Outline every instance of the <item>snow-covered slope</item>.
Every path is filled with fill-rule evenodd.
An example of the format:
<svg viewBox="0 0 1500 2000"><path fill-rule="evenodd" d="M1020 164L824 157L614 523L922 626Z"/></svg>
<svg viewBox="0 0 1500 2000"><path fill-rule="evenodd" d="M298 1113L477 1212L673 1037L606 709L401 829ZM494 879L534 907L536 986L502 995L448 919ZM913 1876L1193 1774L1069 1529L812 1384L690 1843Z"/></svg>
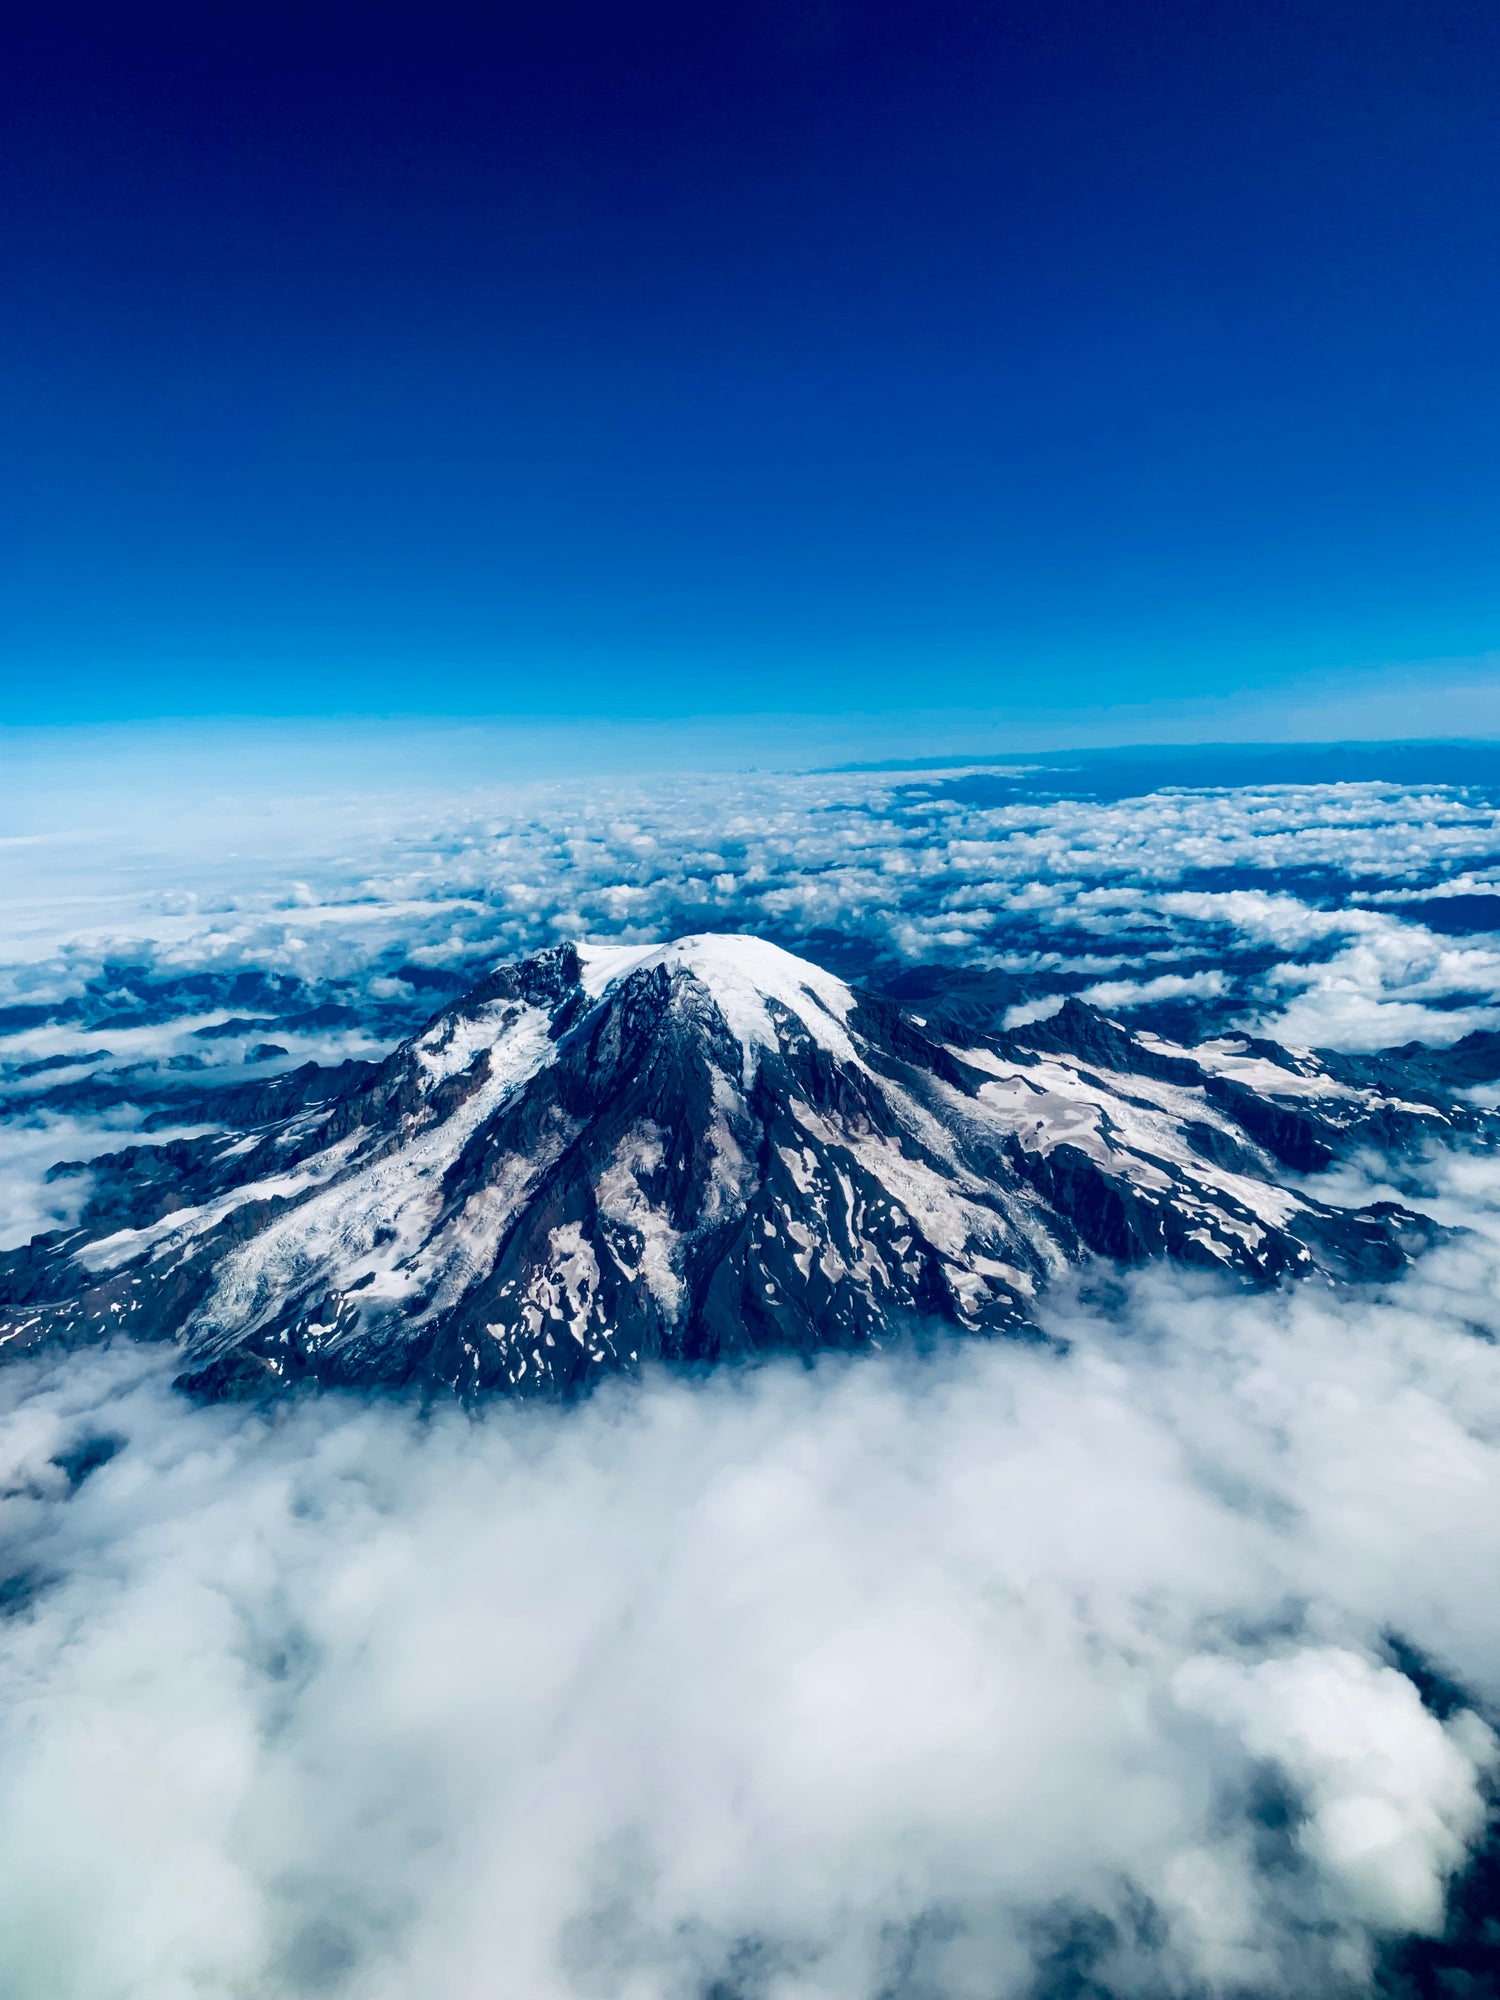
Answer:
<svg viewBox="0 0 1500 2000"><path fill-rule="evenodd" d="M123 1331L181 1341L185 1381L210 1394L301 1380L442 1382L457 1390L573 1388L603 1370L656 1358L704 1361L763 1349L863 1345L911 1316L973 1329L1025 1331L1045 1282L1088 1252L1132 1262L1158 1254L1267 1282L1310 1271L1352 1276L1392 1270L1427 1237L1427 1225L1398 1209L1337 1210L1286 1184L1288 1166L1317 1166L1363 1132L1445 1120L1439 1105L1401 1102L1270 1045L1220 1041L1195 1051L1136 1036L1080 1004L1008 1036L955 1035L752 937L701 936L651 948L561 947L497 972L339 1095L238 1131L163 1148L139 1148L111 1160L77 1231L40 1239L0 1264L4 1353Z"/></svg>

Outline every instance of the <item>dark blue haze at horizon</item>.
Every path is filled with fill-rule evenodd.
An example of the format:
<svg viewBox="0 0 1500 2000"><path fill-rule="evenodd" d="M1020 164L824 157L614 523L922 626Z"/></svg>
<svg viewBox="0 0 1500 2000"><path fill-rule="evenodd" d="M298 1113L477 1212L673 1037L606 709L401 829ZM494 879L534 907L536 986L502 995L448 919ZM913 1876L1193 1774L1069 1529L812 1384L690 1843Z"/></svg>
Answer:
<svg viewBox="0 0 1500 2000"><path fill-rule="evenodd" d="M1210 8L765 0L751 6L603 8L557 0L528 8L46 8L10 24L0 83L8 277L0 342L11 405L3 451L11 550L0 610L9 722L364 711L650 715L780 709L1061 708L1280 687L1359 663L1480 655L1500 632L1495 351L1499 16L1477 5L1215 0Z"/></svg>

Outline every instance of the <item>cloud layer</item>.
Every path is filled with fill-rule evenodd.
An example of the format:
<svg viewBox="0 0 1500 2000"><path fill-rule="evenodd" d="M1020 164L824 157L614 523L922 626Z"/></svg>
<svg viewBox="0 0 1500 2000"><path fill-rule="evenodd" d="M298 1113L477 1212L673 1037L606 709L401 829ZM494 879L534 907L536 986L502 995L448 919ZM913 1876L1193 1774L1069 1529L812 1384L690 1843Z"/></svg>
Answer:
<svg viewBox="0 0 1500 2000"><path fill-rule="evenodd" d="M11 846L5 987L14 1002L53 1003L131 963L178 976L254 965L376 1007L400 1002L400 966L459 968L570 936L646 941L700 929L752 927L818 951L832 934L886 964L954 960L1009 972L1034 996L1092 987L1117 1009L1182 997L1328 1045L1369 1048L1415 1036L1447 1041L1492 1018L1500 949L1486 924L1500 919L1500 830L1487 792L1383 783L1180 788L1127 799L1057 797L1044 774L848 773L554 783L443 797L431 793L225 805L147 840L122 802L118 837L53 835Z"/></svg>
<svg viewBox="0 0 1500 2000"><path fill-rule="evenodd" d="M958 1343L935 1354L616 1387L567 1412L495 1408L483 1419L332 1399L267 1414L184 1406L149 1353L119 1352L6 1374L4 1533L18 1567L0 1640L0 1991L68 1996L479 1995L1015 1995L1090 1990L1122 1994L1361 1992L1390 1938L1441 1929L1446 1887L1482 1835L1497 1743L1477 1711L1500 1700L1500 1350L1470 1320L1494 1317L1495 1252L1481 1236L1380 1300L1227 1297L1153 1278L1105 1314L1076 1298L1056 1311L1066 1350ZM1428 1707L1399 1665L1420 1656L1467 1693Z"/></svg>

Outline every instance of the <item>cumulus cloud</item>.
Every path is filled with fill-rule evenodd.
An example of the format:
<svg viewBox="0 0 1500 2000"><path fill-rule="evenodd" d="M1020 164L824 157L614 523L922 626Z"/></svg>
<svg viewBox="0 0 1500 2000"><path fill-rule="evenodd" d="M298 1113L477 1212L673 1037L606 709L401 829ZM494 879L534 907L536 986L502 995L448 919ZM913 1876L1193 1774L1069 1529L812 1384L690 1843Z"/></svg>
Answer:
<svg viewBox="0 0 1500 2000"><path fill-rule="evenodd" d="M1445 1731L1433 1726L1411 1681L1391 1667L1377 1665L1344 1647L1311 1648L1251 1665L1201 1655L1184 1663L1172 1679L1176 1699L1235 1732L1249 1751L1270 1760L1296 1784L1306 1809L1298 1843L1317 1863L1350 1913L1376 1924L1432 1933L1442 1926L1444 1878L1460 1865L1486 1814L1474 1777L1495 1762L1495 1739L1470 1711Z"/></svg>
<svg viewBox="0 0 1500 2000"><path fill-rule="evenodd" d="M14 847L0 996L26 1005L79 993L111 963L145 963L164 979L254 966L375 1006L401 963L460 969L572 936L645 942L700 929L751 926L796 947L836 933L891 963L944 959L1016 970L1044 997L1106 979L1132 1004L1141 985L1174 977L1196 982L1177 991L1271 1029L1284 1013L1297 1040L1360 1048L1381 1037L1447 1039L1487 1020L1497 969L1493 938L1436 937L1403 917L1399 899L1487 881L1500 847L1494 807L1477 792L1384 783L1178 788L1120 800L1061 799L983 774L785 773L601 779L361 797L215 803L147 842L125 815L118 840L69 840L60 832Z"/></svg>
<svg viewBox="0 0 1500 2000"><path fill-rule="evenodd" d="M1222 972L1210 970L1188 974L1162 974L1146 980L1102 981L1083 989L1080 997L1104 1009L1126 1010L1163 999L1179 999L1189 996L1216 996L1225 992L1227 983Z"/></svg>
<svg viewBox="0 0 1500 2000"><path fill-rule="evenodd" d="M157 1356L131 1349L7 1371L1 1527L16 1570L0 1644L0 1990L70 1996L556 1996L1020 1995L1078 1990L1134 1995L1362 1993L1389 1938L1440 1929L1448 1886L1482 1836L1497 1747L1481 1713L1500 1698L1500 1348L1474 1330L1495 1320L1496 1250L1482 1233L1377 1300L1300 1291L1253 1299L1154 1275L1110 1310L1059 1301L1048 1347L998 1343L611 1387L578 1408L460 1413L328 1397L269 1412L184 1405ZM1466 1693L1427 1707L1401 1664L1420 1653ZM1482 1173L1462 1199L1493 1214Z"/></svg>

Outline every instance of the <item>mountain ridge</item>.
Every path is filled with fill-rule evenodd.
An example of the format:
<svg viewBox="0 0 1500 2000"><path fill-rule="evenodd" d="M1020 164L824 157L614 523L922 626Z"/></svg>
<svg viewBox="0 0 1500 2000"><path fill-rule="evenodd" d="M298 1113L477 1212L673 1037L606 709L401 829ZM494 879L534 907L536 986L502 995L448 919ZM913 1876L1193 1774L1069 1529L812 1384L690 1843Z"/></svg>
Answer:
<svg viewBox="0 0 1500 2000"><path fill-rule="evenodd" d="M345 1066L343 1081L307 1078L242 1101L243 1127L97 1161L80 1222L0 1259L0 1354L129 1334L178 1342L183 1386L209 1396L281 1389L297 1382L441 1385L456 1392L572 1392L614 1368L872 1344L900 1320L1029 1337L1045 1287L1090 1254L1134 1264L1158 1255L1264 1285L1317 1273L1332 1280L1389 1277L1433 1238L1436 1225L1391 1203L1344 1210L1290 1183L1362 1144L1412 1146L1483 1115L1396 1097L1319 1057L1239 1035L1185 1048L1072 1000L1046 1020L984 1034L855 987L760 938L708 933L659 946L559 946L493 970L377 1064Z"/></svg>

